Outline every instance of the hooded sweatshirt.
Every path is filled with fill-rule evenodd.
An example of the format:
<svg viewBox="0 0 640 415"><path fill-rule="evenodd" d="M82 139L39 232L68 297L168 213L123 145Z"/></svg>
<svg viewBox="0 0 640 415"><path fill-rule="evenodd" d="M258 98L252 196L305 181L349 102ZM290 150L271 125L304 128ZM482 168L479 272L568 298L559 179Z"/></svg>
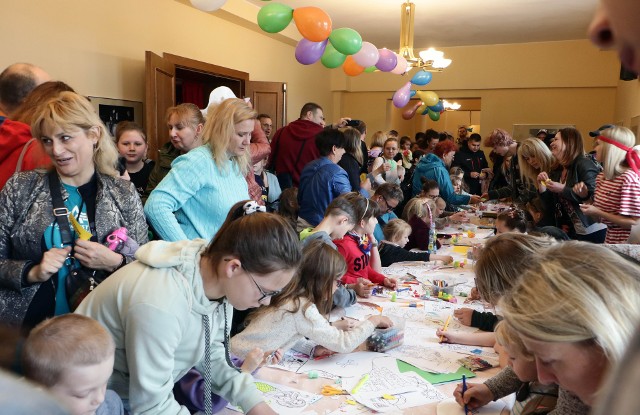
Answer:
<svg viewBox="0 0 640 415"><path fill-rule="evenodd" d="M288 174L292 175L293 186L298 188L301 172L306 164L320 157L320 154L315 144L315 136L323 130L322 126L311 121L298 119L277 131L276 132L271 143L271 149L272 165L277 175Z"/></svg>
<svg viewBox="0 0 640 415"><path fill-rule="evenodd" d="M440 196L449 204L456 205L461 205L468 204L470 199L470 195L460 195L455 193L450 177L449 173L442 159L434 154L430 153L421 158L415 170L413 178L413 196L416 196L422 188L421 178L423 177L429 180L435 180L438 184L440 192Z"/></svg>
<svg viewBox="0 0 640 415"><path fill-rule="evenodd" d="M203 316L208 315L211 321L211 343L210 348L213 392L241 406L246 413L262 401L250 375L241 373L227 364L223 342L225 331L229 332L232 316L232 306L226 301L211 301L205 295L200 269L200 257L208 242L201 239L176 242L154 241L141 247L136 254L137 261L119 270L102 283L81 303L76 312L98 320L111 334L116 344L114 371L109 384L124 399L128 399L132 413L190 414L188 409L175 401L172 392L173 385L193 367L204 373L205 338Z"/></svg>
<svg viewBox="0 0 640 415"><path fill-rule="evenodd" d="M0 189L4 186L7 181L16 171L17 164L21 154L27 142L32 139L30 128L27 124L7 119L0 117ZM41 145L34 140L26 149L23 158L19 171L26 171L41 167L48 167L51 163L50 159L43 150Z"/></svg>

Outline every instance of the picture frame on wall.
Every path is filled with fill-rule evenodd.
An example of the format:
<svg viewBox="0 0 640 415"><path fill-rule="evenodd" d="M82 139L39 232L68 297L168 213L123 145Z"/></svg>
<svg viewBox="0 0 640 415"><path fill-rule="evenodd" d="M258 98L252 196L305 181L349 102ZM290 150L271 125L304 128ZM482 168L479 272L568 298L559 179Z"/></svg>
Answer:
<svg viewBox="0 0 640 415"><path fill-rule="evenodd" d="M100 118L105 125L109 134L115 138L115 129L117 124L122 121L132 121L137 123L142 126L143 124L143 102L90 96L88 97Z"/></svg>

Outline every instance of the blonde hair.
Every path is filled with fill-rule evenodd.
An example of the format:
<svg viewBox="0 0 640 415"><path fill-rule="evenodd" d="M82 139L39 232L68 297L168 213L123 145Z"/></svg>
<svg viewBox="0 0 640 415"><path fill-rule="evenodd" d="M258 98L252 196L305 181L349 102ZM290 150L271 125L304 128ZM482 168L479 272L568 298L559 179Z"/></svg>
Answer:
<svg viewBox="0 0 640 415"><path fill-rule="evenodd" d="M172 116L176 115L180 121L184 123L189 125L193 130L196 130L199 124L205 125L205 119L201 111L198 106L192 103L185 103L172 107L168 108L166 112L166 122L169 123Z"/></svg>
<svg viewBox="0 0 640 415"><path fill-rule="evenodd" d="M409 231L411 234L412 229L410 225L405 221L401 219L392 219L384 226L383 231L384 236L386 240L392 242L398 240L405 232Z"/></svg>
<svg viewBox="0 0 640 415"><path fill-rule="evenodd" d="M41 323L33 329L24 343L23 356L23 363L26 377L46 387L51 387L58 383L64 371L73 366L84 366L100 364L113 356L115 352L115 344L109 332L97 321L85 316L77 314L66 314L48 319Z"/></svg>
<svg viewBox="0 0 640 415"><path fill-rule="evenodd" d="M601 159L603 167L603 174L607 180L612 180L626 171L629 167L626 158L627 152L611 144L604 141L599 141L602 147L601 152ZM611 139L630 148L634 148L634 151L639 151L640 147L636 145L636 138L633 132L629 128L617 126L601 131L601 135Z"/></svg>
<svg viewBox="0 0 640 415"><path fill-rule="evenodd" d="M347 127L339 130L344 134L345 139L344 148L347 153L352 155L361 166L363 163L363 158L360 135L361 136L359 131L352 127Z"/></svg>
<svg viewBox="0 0 640 415"><path fill-rule="evenodd" d="M518 330L519 335L545 342L593 342L602 349L609 362L616 363L620 360L640 318L640 267L623 259L612 251L600 245L576 241L568 241L541 251L531 257L532 264L509 293L501 300L500 305L506 321Z"/></svg>
<svg viewBox="0 0 640 415"><path fill-rule="evenodd" d="M86 98L74 92L65 91L39 105L38 109L34 114L31 126L32 136L37 138L41 143L45 131L51 132L57 127L65 130L82 129L88 137L95 136L98 140L94 147L93 160L96 170L102 174L120 177L116 167L119 153L114 142L107 132L106 128Z"/></svg>
<svg viewBox="0 0 640 415"><path fill-rule="evenodd" d="M435 200L429 198L415 197L410 200L405 207L402 214L402 218L406 221L408 221L415 216L416 216L422 219L427 218L427 221L430 221L428 205L432 212L434 212L436 208Z"/></svg>
<svg viewBox="0 0 640 415"><path fill-rule="evenodd" d="M515 233L506 233L491 238L482 249L474 269L476 274L476 286L481 297L489 303L495 306L501 297L512 290L523 271L523 266L530 264L530 257L534 256L537 251L553 246L558 242L547 236L537 236Z"/></svg>
<svg viewBox="0 0 640 415"><path fill-rule="evenodd" d="M508 348L511 353L509 353L512 358L514 354L530 361L534 361L534 356L529 352L515 329L504 320L501 321L495 326L494 331L497 343L504 347Z"/></svg>
<svg viewBox="0 0 640 415"><path fill-rule="evenodd" d="M520 176L522 180L531 185L537 185L537 175L543 171L548 172L554 169L557 164L555 158L545 143L541 140L535 137L531 137L526 139L519 145L517 153ZM535 157L540 164L540 169L533 168L525 159L525 158Z"/></svg>
<svg viewBox="0 0 640 415"><path fill-rule="evenodd" d="M208 115L203 132L203 143L210 145L211 151L217 167L221 170L227 169L227 162L230 160L236 160L239 169L243 176L248 172L251 166L251 160L249 148L240 156L235 156L229 157L227 151L231 139L235 133L235 125L247 120L256 120L257 114L244 100L238 99L228 99L217 105L216 105Z"/></svg>
<svg viewBox="0 0 640 415"><path fill-rule="evenodd" d="M386 141L388 137L383 131L377 131L372 135L371 142L371 148L375 147L379 147L383 148L384 144Z"/></svg>

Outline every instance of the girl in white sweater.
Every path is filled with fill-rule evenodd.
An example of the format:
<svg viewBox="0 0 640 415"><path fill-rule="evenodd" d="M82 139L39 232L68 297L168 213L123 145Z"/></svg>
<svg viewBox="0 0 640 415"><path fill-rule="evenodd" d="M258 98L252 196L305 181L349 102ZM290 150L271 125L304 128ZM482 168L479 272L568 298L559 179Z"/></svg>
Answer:
<svg viewBox="0 0 640 415"><path fill-rule="evenodd" d="M376 327L388 327L393 324L388 317L378 315L372 316L354 327L346 326L343 331L332 325L327 319L332 306L332 294L337 289L340 279L346 271L346 265L343 257L334 249L320 241L312 241L303 249L303 262L298 273L285 288L282 293L272 298L270 305L259 309L249 316L249 325L240 333L231 339L231 351L241 359L257 346L264 350L289 349L298 341L305 337L331 351L343 353L351 352L371 335Z"/></svg>

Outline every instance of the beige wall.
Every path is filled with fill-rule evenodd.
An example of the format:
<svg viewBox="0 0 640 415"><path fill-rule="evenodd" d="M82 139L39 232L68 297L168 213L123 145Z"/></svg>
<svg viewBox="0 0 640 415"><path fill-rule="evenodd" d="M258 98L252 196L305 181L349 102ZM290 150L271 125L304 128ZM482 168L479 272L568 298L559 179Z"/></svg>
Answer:
<svg viewBox="0 0 640 415"><path fill-rule="evenodd" d="M633 81L619 81L618 86L616 100L615 117L612 121L616 123L622 122L624 126L632 128L636 134L637 143L640 143L640 137L638 136L640 131L640 80L635 80Z"/></svg>
<svg viewBox="0 0 640 415"><path fill-rule="evenodd" d="M256 8L249 5L242 10L244 20L225 11L208 14L191 7L188 3L171 0L111 0L107 1L85 0L40 1L36 0L0 0L2 7L2 53L0 57L0 68L19 61L31 62L43 67L54 77L70 84L81 94L139 101L144 101L144 52L148 49L159 55L166 52L250 73L250 80L288 82L288 120L297 118L301 107L308 100L314 100L331 111L332 99L326 70L320 66L306 67L295 62L294 47L288 42L282 42L280 37L266 34L253 25L246 23L246 19L255 19ZM234 11L245 2L231 0L225 8Z"/></svg>
<svg viewBox="0 0 640 415"><path fill-rule="evenodd" d="M436 91L441 98L481 98L480 132L483 136L499 126L511 132L513 124L574 124L584 133L605 123L611 122L615 117L619 64L614 52L600 52L586 41L568 41L511 45L502 45L450 48L445 50L446 55L453 59L453 64L445 72L434 74L432 83L419 89ZM416 121L396 121L393 126L388 103L394 91L410 80L411 75L403 77L389 74L377 73L351 78L333 72L331 85L334 92L334 110L366 121L371 131L388 129L393 127L406 128L408 134L416 130L416 124L443 130L443 121L436 123L430 120Z"/></svg>

